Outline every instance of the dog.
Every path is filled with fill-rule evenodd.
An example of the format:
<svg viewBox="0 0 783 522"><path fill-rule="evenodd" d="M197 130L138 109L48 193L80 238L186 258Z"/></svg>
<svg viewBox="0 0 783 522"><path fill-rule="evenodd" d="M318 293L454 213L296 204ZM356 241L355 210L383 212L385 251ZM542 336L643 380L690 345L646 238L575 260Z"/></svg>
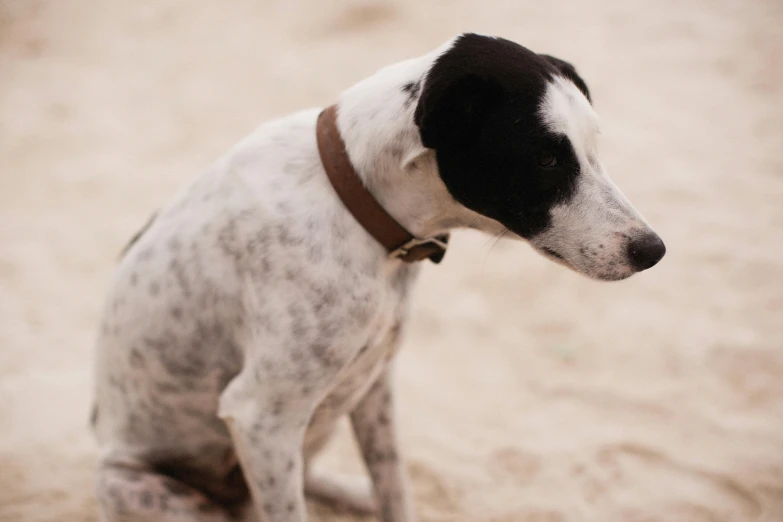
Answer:
<svg viewBox="0 0 783 522"><path fill-rule="evenodd" d="M306 522L306 495L377 513L383 522L410 522L416 519L395 428L391 365L404 333L411 291L424 258L438 262L445 252L448 232L461 226L526 241L539 253L577 272L602 280L620 280L656 264L666 252L662 241L607 176L596 154L598 123L587 86L571 64L500 38L466 33L428 54L390 66L344 92L330 111L308 110L262 125L174 198L136 237L119 262L103 316L97 346L95 403L92 422L101 450L95 486L103 520L112 522L261 520L267 522ZM348 415L370 476L366 486L324 474L310 464L326 443L339 419ZM403 231L394 244L387 232L372 227Z"/></svg>

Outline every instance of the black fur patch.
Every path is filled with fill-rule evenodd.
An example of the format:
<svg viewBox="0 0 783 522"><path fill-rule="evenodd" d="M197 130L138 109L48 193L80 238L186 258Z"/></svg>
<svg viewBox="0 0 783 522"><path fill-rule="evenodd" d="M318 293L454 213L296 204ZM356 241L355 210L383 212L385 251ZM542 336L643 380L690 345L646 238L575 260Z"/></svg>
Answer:
<svg viewBox="0 0 783 522"><path fill-rule="evenodd" d="M565 61L550 55L541 54L540 56L551 63L558 71L561 75L571 80L592 104L591 96L587 86L583 79L577 74L575 67L571 64Z"/></svg>
<svg viewBox="0 0 783 522"><path fill-rule="evenodd" d="M465 206L500 222L519 235L529 239L547 228L551 220L549 211L555 204L567 202L573 196L580 167L569 138L551 132L540 119L539 110L548 84L554 76L578 77L571 65L535 53L511 41L466 33L458 38L453 47L438 58L427 74L415 115L424 146L435 150L440 174L452 196ZM556 156L557 164L551 167L540 167L538 159L549 155ZM587 86L579 79L577 86L587 93Z"/></svg>
<svg viewBox="0 0 783 522"><path fill-rule="evenodd" d="M409 82L404 85L402 89L407 95L406 103L406 107L412 103L418 98L421 86L421 81L415 82Z"/></svg>

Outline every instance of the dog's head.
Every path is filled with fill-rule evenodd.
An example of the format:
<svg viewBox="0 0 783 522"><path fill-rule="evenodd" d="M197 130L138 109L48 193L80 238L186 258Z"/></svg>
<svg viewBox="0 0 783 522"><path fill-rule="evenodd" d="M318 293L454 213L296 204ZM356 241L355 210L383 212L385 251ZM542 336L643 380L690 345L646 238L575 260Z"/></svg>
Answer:
<svg viewBox="0 0 783 522"><path fill-rule="evenodd" d="M589 89L570 64L554 57L538 54L507 40L465 33L437 58L425 77L415 115L424 146L435 150L439 175L454 199L465 207L501 223L546 256L590 277L606 280L622 279L656 264L665 254L665 245L608 177L597 156L598 119L591 105Z"/></svg>

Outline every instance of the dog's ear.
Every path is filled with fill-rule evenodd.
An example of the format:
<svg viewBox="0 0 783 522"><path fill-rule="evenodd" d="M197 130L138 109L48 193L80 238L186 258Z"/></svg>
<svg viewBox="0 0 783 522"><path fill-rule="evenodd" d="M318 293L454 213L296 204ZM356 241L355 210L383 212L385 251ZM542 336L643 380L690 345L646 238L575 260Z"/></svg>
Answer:
<svg viewBox="0 0 783 522"><path fill-rule="evenodd" d="M480 130L489 111L499 103L503 96L503 90L497 82L472 74L468 74L446 81L435 78L428 78L415 111L414 120L420 131L422 142L425 147L433 149L444 147L459 147L470 143Z"/></svg>
<svg viewBox="0 0 783 522"><path fill-rule="evenodd" d="M541 57L546 60L556 68L561 75L571 80L592 104L590 93L585 81L580 77L573 65L565 61L550 55L540 54Z"/></svg>

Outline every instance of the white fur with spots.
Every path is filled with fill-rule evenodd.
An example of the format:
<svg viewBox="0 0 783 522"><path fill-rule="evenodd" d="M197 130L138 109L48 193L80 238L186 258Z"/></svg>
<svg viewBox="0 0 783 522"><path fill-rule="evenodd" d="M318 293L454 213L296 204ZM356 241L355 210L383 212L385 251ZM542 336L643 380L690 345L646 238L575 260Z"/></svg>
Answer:
<svg viewBox="0 0 783 522"><path fill-rule="evenodd" d="M383 522L413 522L415 518L394 429L389 372L407 314L408 295L419 268L392 259L346 210L322 170L315 139L316 108L262 125L164 207L120 262L105 310L97 347L95 431L102 449L97 489L104 520L130 522L169 520L185 522L234 520L248 513L267 522L306 522L305 490L364 508L378 506ZM461 226L497 233L503 226L456 203L439 177L434 152L423 147L413 117L416 102L403 87L420 83L435 59L453 45L449 42L431 54L391 66L346 91L339 99L338 125L355 168L377 199L406 229L423 238ZM590 274L622 274L620 267L606 273L614 236L645 225L604 174L594 155L592 109L568 82L555 81L544 112L555 130L565 133L577 145L584 174L572 204L555 209L554 228L534 244L559 249L571 266ZM312 458L325 445L337 421L349 414L374 484L374 500L307 472ZM590 264L578 257L581 240L604 244L608 255Z"/></svg>

